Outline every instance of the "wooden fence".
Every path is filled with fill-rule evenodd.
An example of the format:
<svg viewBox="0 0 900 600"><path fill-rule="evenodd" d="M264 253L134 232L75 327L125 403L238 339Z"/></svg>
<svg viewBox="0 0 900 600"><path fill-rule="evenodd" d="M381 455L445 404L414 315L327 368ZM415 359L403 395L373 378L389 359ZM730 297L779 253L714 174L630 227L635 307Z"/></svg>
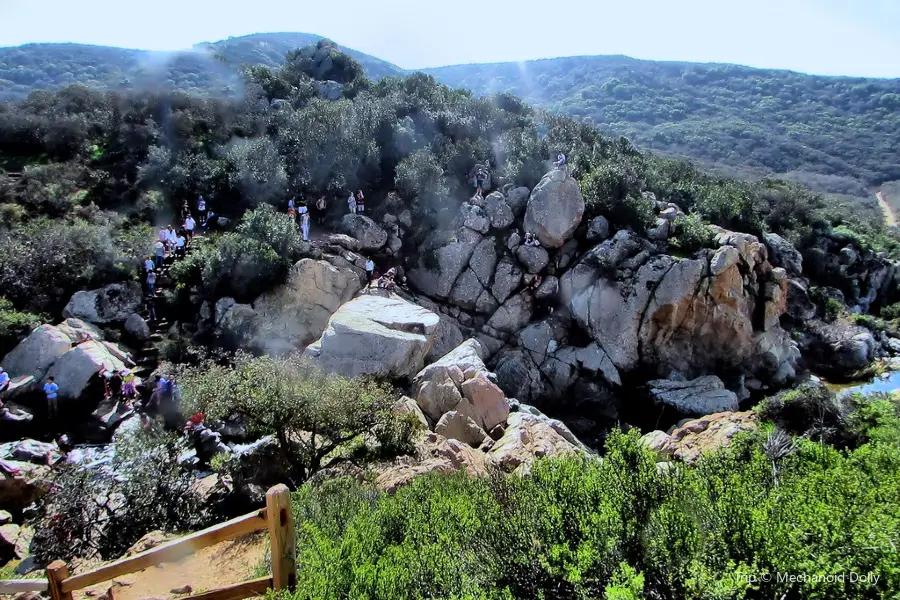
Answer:
<svg viewBox="0 0 900 600"><path fill-rule="evenodd" d="M266 508L172 541L137 555L125 558L78 575L71 576L64 561L54 561L46 568L46 579L0 581L0 594L13 594L21 592L48 592L53 600L73 600L73 592L163 563L177 561L207 547L261 530L268 530L272 568L272 575L188 596L184 600L238 600L263 594L269 589L281 590L294 589L296 582L296 542L288 488L282 484L269 489L266 495Z"/></svg>

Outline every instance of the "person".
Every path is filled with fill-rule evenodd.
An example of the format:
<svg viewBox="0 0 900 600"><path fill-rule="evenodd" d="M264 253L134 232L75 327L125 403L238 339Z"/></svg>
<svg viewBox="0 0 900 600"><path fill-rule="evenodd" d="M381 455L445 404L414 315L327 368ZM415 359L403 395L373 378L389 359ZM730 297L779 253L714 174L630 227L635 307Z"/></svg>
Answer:
<svg viewBox="0 0 900 600"><path fill-rule="evenodd" d="M10 378L7 372L0 366L0 392L4 391L9 384Z"/></svg>
<svg viewBox="0 0 900 600"><path fill-rule="evenodd" d="M184 230L188 241L191 241L193 238L196 225L195 221L189 212L184 222Z"/></svg>
<svg viewBox="0 0 900 600"><path fill-rule="evenodd" d="M146 307L150 321L156 321L157 317L155 307L155 296L151 295L148 295L145 300Z"/></svg>
<svg viewBox="0 0 900 600"><path fill-rule="evenodd" d="M367 277L370 284L373 280L374 271L375 265L371 258L367 258L365 265L365 269L367 274Z"/></svg>
<svg viewBox="0 0 900 600"><path fill-rule="evenodd" d="M176 238L175 244L176 250L175 250L177 258L184 258L185 254L186 242L184 235L178 234Z"/></svg>
<svg viewBox="0 0 900 600"><path fill-rule="evenodd" d="M168 243L168 228L164 226L160 229L158 239L162 244L167 245Z"/></svg>
<svg viewBox="0 0 900 600"><path fill-rule="evenodd" d="M58 393L59 387L55 382L54 377L50 376L43 388L48 404L48 413L51 418L58 416Z"/></svg>
<svg viewBox="0 0 900 600"><path fill-rule="evenodd" d="M207 217L207 209L206 202L202 195L200 195L197 202L197 209L198 217L200 221L202 227L206 227Z"/></svg>
<svg viewBox="0 0 900 600"><path fill-rule="evenodd" d="M144 266L145 272L150 272L155 270L156 266L155 261L148 256L145 260L144 262Z"/></svg>
<svg viewBox="0 0 900 600"><path fill-rule="evenodd" d="M318 199L316 203L316 207L319 213L318 222L321 226L324 222L326 211L326 200L324 195Z"/></svg>
<svg viewBox="0 0 900 600"><path fill-rule="evenodd" d="M154 245L155 251L154 259L156 268L160 269L164 266L165 252L165 244L161 241L157 240Z"/></svg>
<svg viewBox="0 0 900 600"><path fill-rule="evenodd" d="M348 205L350 214L355 214L357 210L357 206L356 199L355 195L351 191L348 199Z"/></svg>
<svg viewBox="0 0 900 600"><path fill-rule="evenodd" d="M361 214L365 212L365 199L362 190L358 190L356 194L357 213Z"/></svg>
<svg viewBox="0 0 900 600"><path fill-rule="evenodd" d="M487 172L486 168L481 165L477 165L475 174L476 192L476 197L483 197L484 187L486 182L487 176Z"/></svg>
<svg viewBox="0 0 900 600"><path fill-rule="evenodd" d="M392 267L380 278L378 287L386 290L390 292L394 290L396 284L395 280L396 274L396 269Z"/></svg>
<svg viewBox="0 0 900 600"><path fill-rule="evenodd" d="M529 232L526 233L524 245L531 247L536 247L540 246L540 242L535 234Z"/></svg>
<svg viewBox="0 0 900 600"><path fill-rule="evenodd" d="M156 276L155 271L151 271L147 273L146 283L147 287L148 295L152 295L155 294Z"/></svg>
<svg viewBox="0 0 900 600"><path fill-rule="evenodd" d="M121 394L123 399L126 403L130 403L137 395L137 389L136 385L137 383L136 376L128 368L121 372L122 378Z"/></svg>
<svg viewBox="0 0 900 600"><path fill-rule="evenodd" d="M561 152L559 154L558 152L556 163L555 161L554 165L556 168L560 168L567 164L567 158L565 154Z"/></svg>
<svg viewBox="0 0 900 600"><path fill-rule="evenodd" d="M303 241L308 242L309 240L310 218L309 212L303 206L301 209L300 222L303 240Z"/></svg>
<svg viewBox="0 0 900 600"><path fill-rule="evenodd" d="M165 399L165 395L168 393L169 387L169 382L161 375L156 375L155 379L156 383L156 387L152 391L151 396L147 404L147 410L159 411L160 402Z"/></svg>
<svg viewBox="0 0 900 600"><path fill-rule="evenodd" d="M117 399L121 396L124 382L121 373L117 370L113 370L109 379L110 398Z"/></svg>
<svg viewBox="0 0 900 600"><path fill-rule="evenodd" d="M189 203L187 199L184 199L181 209L181 219L185 219L190 212Z"/></svg>
<svg viewBox="0 0 900 600"><path fill-rule="evenodd" d="M295 199L292 197L288 202L287 214L292 218L290 219L295 220L296 218L296 206Z"/></svg>
<svg viewBox="0 0 900 600"><path fill-rule="evenodd" d="M167 230L167 244L171 253L175 249L177 238L177 234L174 227L171 223Z"/></svg>

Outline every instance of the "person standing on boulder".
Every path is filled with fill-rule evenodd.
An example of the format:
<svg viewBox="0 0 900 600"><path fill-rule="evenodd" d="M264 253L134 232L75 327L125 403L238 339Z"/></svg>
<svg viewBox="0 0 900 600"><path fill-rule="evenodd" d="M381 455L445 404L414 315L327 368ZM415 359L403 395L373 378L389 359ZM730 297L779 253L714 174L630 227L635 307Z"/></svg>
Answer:
<svg viewBox="0 0 900 600"><path fill-rule="evenodd" d="M350 214L356 214L357 210L357 204L355 195L351 191L348 200L348 206Z"/></svg>
<svg viewBox="0 0 900 600"><path fill-rule="evenodd" d="M487 171L485 167L480 164L476 166L475 178L476 192L476 196L483 198L484 188L486 183L487 177Z"/></svg>
<svg viewBox="0 0 900 600"><path fill-rule="evenodd" d="M52 418L58 417L58 393L59 387L55 382L54 378L52 376L48 378L47 383L42 387L48 403L48 415Z"/></svg>
<svg viewBox="0 0 900 600"><path fill-rule="evenodd" d="M300 222L303 240L305 242L309 242L310 215L306 207L301 207L300 212Z"/></svg>
<svg viewBox="0 0 900 600"><path fill-rule="evenodd" d="M200 220L201 226L205 227L207 219L207 209L206 202L202 195L200 195L197 202L197 209L198 217Z"/></svg>
<svg viewBox="0 0 900 600"><path fill-rule="evenodd" d="M358 190L356 194L357 213L362 214L365 212L365 199L362 190Z"/></svg>
<svg viewBox="0 0 900 600"><path fill-rule="evenodd" d="M553 166L556 168L563 168L567 163L567 158L565 154L560 151L557 156L557 159Z"/></svg>

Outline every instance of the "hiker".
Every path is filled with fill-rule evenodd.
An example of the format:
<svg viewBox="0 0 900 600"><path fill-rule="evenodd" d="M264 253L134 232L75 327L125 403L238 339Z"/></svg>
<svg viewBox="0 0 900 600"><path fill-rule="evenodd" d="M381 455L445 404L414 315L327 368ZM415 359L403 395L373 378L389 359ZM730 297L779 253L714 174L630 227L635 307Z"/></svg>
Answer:
<svg viewBox="0 0 900 600"><path fill-rule="evenodd" d="M365 265L365 269L367 274L368 283L369 281L370 285L373 280L374 272L375 265L371 258L367 258Z"/></svg>
<svg viewBox="0 0 900 600"><path fill-rule="evenodd" d="M157 240L154 246L155 251L154 260L156 269L161 269L164 264L165 255L166 251L165 248L165 244L161 241Z"/></svg>
<svg viewBox="0 0 900 600"><path fill-rule="evenodd" d="M109 385L110 395L113 399L117 399L122 395L123 379L121 374L118 370L114 370L111 375L109 379Z"/></svg>
<svg viewBox="0 0 900 600"><path fill-rule="evenodd" d="M357 204L355 195L351 191L349 196L348 201L349 212L352 214L356 214L357 210Z"/></svg>
<svg viewBox="0 0 900 600"><path fill-rule="evenodd" d="M206 202L202 195L200 195L197 202L197 209L198 217L200 221L202 227L206 227L207 217L207 209Z"/></svg>
<svg viewBox="0 0 900 600"><path fill-rule="evenodd" d="M153 390L146 406L147 411L152 410L158 413L161 402L169 392L170 388L169 382L161 375L155 375L156 386Z"/></svg>
<svg viewBox="0 0 900 600"><path fill-rule="evenodd" d="M0 366L0 392L4 391L9 384L10 378L7 372Z"/></svg>
<svg viewBox="0 0 900 600"><path fill-rule="evenodd" d="M145 300L146 307L150 321L155 322L157 318L155 307L155 296L151 295L148 295Z"/></svg>
<svg viewBox="0 0 900 600"><path fill-rule="evenodd" d="M184 258L185 254L186 242L184 235L178 234L176 238L175 244L176 250L175 250L177 259Z"/></svg>
<svg viewBox="0 0 900 600"><path fill-rule="evenodd" d="M165 245L169 244L168 243L168 235L169 235L167 227L163 226L159 232L158 241Z"/></svg>
<svg viewBox="0 0 900 600"><path fill-rule="evenodd" d="M527 232L525 235L524 245L528 247L539 247L540 243L536 236L532 232Z"/></svg>
<svg viewBox="0 0 900 600"><path fill-rule="evenodd" d="M365 212L365 199L362 190L358 190L356 194L357 213L362 214Z"/></svg>
<svg viewBox="0 0 900 600"><path fill-rule="evenodd" d="M167 230L167 244L169 248L170 252L174 252L177 240L177 234L174 227L171 223Z"/></svg>
<svg viewBox="0 0 900 600"><path fill-rule="evenodd" d="M300 223L303 239L303 241L308 242L309 240L310 218L309 212L306 209L306 207L301 207Z"/></svg>
<svg viewBox="0 0 900 600"><path fill-rule="evenodd" d="M288 202L287 211L292 220L296 220L296 208L295 199L292 197Z"/></svg>
<svg viewBox="0 0 900 600"><path fill-rule="evenodd" d="M395 279L396 275L396 269L392 267L379 279L378 287L386 290L389 292L393 291L396 285Z"/></svg>
<svg viewBox="0 0 900 600"><path fill-rule="evenodd" d="M58 416L58 393L59 387L55 382L54 377L50 376L43 388L48 404L48 413L51 419Z"/></svg>
<svg viewBox="0 0 900 600"><path fill-rule="evenodd" d="M556 162L554 164L554 168L561 168L567 164L567 157L563 152L558 153Z"/></svg>
<svg viewBox="0 0 900 600"><path fill-rule="evenodd" d="M192 241L194 235L194 231L196 226L196 222L195 221L189 212L184 222L184 230L188 241Z"/></svg>
<svg viewBox="0 0 900 600"><path fill-rule="evenodd" d="M156 275L154 271L151 271L147 273L146 283L148 295L155 295Z"/></svg>
<svg viewBox="0 0 900 600"><path fill-rule="evenodd" d="M475 179L476 193L476 197L483 197L484 189L485 184L487 179L487 170L484 166L480 165L476 165Z"/></svg>
<svg viewBox="0 0 900 600"><path fill-rule="evenodd" d="M320 225L324 224L325 217L326 213L326 200L324 195L318 199L316 203L316 207L319 212L318 218L318 222Z"/></svg>
<svg viewBox="0 0 900 600"><path fill-rule="evenodd" d="M144 261L144 265L145 273L148 273L155 270L156 264L152 258L148 256Z"/></svg>
<svg viewBox="0 0 900 600"><path fill-rule="evenodd" d="M120 373L122 378L121 392L122 398L126 403L130 403L137 395L137 377L128 369L126 369Z"/></svg>
<svg viewBox="0 0 900 600"><path fill-rule="evenodd" d="M181 219L185 219L190 212L190 210L189 203L187 199L184 199L181 209Z"/></svg>

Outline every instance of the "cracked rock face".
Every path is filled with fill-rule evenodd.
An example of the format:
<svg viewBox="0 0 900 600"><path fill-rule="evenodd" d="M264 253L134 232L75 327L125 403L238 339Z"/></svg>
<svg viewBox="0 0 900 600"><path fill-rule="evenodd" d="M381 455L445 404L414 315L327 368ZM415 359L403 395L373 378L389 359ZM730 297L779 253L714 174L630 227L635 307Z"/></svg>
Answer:
<svg viewBox="0 0 900 600"><path fill-rule="evenodd" d="M784 312L787 281L782 270L775 274L766 259L766 248L753 236L721 231L717 239L720 248L701 252L694 259L680 259L665 255L650 256L643 241L630 232L620 231L614 237L591 250L580 263L561 277L560 290L562 301L620 372L643 366L655 367L664 377L674 371L693 377L727 368L739 368L750 373L763 369L785 378L793 376L795 349L776 320Z"/></svg>

